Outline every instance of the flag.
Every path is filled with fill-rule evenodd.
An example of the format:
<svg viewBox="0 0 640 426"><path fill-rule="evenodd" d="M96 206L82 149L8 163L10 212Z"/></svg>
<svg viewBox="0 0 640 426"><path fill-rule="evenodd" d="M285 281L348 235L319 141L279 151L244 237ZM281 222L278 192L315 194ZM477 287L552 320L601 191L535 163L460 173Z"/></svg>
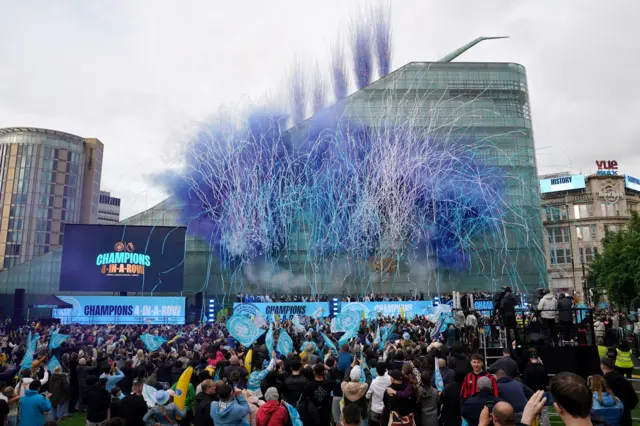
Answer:
<svg viewBox="0 0 640 426"><path fill-rule="evenodd" d="M296 313L293 317L292 322L294 327L296 331L300 332L304 332L305 329L300 322L300 319L298 315Z"/></svg>
<svg viewBox="0 0 640 426"><path fill-rule="evenodd" d="M140 338L144 343L146 348L151 352L157 351L167 340L161 336L157 336L146 333L142 335L141 334Z"/></svg>
<svg viewBox="0 0 640 426"><path fill-rule="evenodd" d="M335 345L324 333L320 332L319 334L321 335L325 344L324 345L325 347L333 350L335 355L339 354L338 353L338 351Z"/></svg>
<svg viewBox="0 0 640 426"><path fill-rule="evenodd" d="M376 330L376 335L374 339L374 344L377 343L381 343L381 336L380 327L379 324Z"/></svg>
<svg viewBox="0 0 640 426"><path fill-rule="evenodd" d="M352 329L350 330L345 332L340 338L338 342L338 346L342 346L343 344L348 342L349 340L357 335L357 329Z"/></svg>
<svg viewBox="0 0 640 426"><path fill-rule="evenodd" d="M439 369L439 359L435 357L435 381L436 387L439 392L442 392L444 389L444 385L440 370Z"/></svg>
<svg viewBox="0 0 640 426"><path fill-rule="evenodd" d="M399 308L401 317L403 318L401 319L405 319L405 313L404 309L402 305L399 306Z"/></svg>
<svg viewBox="0 0 640 426"><path fill-rule="evenodd" d="M268 350L269 358L273 357L272 356L272 352L274 351L274 343L273 328L273 324L270 324L269 329L266 335L265 342L266 345Z"/></svg>
<svg viewBox="0 0 640 426"><path fill-rule="evenodd" d="M52 350L57 348L60 347L63 342L67 340L70 336L70 335L55 333L51 335L49 345L49 350Z"/></svg>
<svg viewBox="0 0 640 426"><path fill-rule="evenodd" d="M39 337L40 336L36 333L32 338L32 334L30 330L27 340L27 349L23 358L21 365L21 369L31 369L33 364L33 358L36 348Z"/></svg>
<svg viewBox="0 0 640 426"><path fill-rule="evenodd" d="M60 366L60 363L55 356L52 356L47 365L47 369L51 372L53 372L57 366Z"/></svg>
<svg viewBox="0 0 640 426"><path fill-rule="evenodd" d="M285 405L288 411L288 412L292 426L304 426L297 409L288 403L284 402Z"/></svg>
<svg viewBox="0 0 640 426"><path fill-rule="evenodd" d="M361 310L361 314L362 320L366 320L365 315L364 309L362 312Z"/></svg>
<svg viewBox="0 0 640 426"><path fill-rule="evenodd" d="M293 352L293 342L291 338L285 330L281 328L279 336L276 350L280 353L286 356L287 355Z"/></svg>
<svg viewBox="0 0 640 426"><path fill-rule="evenodd" d="M230 335L234 338L241 344L246 347L248 347L256 341L264 332L264 331L260 329L246 316L238 314L234 314L226 321L226 327Z"/></svg>

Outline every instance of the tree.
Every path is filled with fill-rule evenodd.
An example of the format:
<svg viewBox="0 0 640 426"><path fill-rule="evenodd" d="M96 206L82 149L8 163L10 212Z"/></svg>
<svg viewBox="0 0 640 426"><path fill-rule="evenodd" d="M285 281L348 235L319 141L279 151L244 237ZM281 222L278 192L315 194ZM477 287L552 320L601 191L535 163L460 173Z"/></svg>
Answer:
<svg viewBox="0 0 640 426"><path fill-rule="evenodd" d="M632 217L629 224L617 232L608 234L603 241L603 250L601 254L597 254L592 264L587 279L590 283L595 283L597 288L606 290L610 301L621 307L628 307L640 292L640 215L632 211Z"/></svg>

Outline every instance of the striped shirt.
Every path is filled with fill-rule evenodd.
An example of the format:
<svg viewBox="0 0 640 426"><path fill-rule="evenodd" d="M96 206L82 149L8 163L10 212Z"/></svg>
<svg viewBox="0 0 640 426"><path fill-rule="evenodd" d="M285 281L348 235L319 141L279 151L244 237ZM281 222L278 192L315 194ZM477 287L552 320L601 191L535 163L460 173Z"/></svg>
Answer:
<svg viewBox="0 0 640 426"><path fill-rule="evenodd" d="M483 371L478 374L476 374L473 372L467 374L462 384L460 396L464 400L474 395L478 392L478 379L482 377L488 377L492 382L493 388L493 392L494 396L498 397L498 390L497 383L494 377L487 372Z"/></svg>

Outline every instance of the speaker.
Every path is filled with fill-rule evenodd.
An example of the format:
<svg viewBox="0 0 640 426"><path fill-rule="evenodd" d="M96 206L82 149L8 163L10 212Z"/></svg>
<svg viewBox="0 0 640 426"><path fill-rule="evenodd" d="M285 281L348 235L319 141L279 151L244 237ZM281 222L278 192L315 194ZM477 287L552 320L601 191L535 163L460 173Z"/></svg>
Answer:
<svg viewBox="0 0 640 426"><path fill-rule="evenodd" d="M127 296L127 292L125 290L124 292L120 292L120 296L125 297Z"/></svg>
<svg viewBox="0 0 640 426"><path fill-rule="evenodd" d="M14 293L13 308L12 322L17 325L21 325L24 324L25 304L25 293L26 293L25 289L15 289Z"/></svg>
<svg viewBox="0 0 640 426"><path fill-rule="evenodd" d="M195 308L197 321L199 322L203 311L203 300L204 296L203 292L197 292L195 296Z"/></svg>

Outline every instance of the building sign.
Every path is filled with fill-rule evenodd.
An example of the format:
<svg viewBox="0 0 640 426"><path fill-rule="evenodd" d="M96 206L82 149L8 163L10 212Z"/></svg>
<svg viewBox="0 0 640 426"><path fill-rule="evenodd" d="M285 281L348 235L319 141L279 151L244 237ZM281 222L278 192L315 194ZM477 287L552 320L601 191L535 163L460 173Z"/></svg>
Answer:
<svg viewBox="0 0 640 426"><path fill-rule="evenodd" d="M433 301L406 301L404 302L361 302L343 303L341 312L356 311L364 312L365 317L370 318L374 316L377 317L380 312L384 316L389 316L396 317L401 314L401 307L407 318L411 318L417 315L430 315L433 311Z"/></svg>
<svg viewBox="0 0 640 426"><path fill-rule="evenodd" d="M62 324L177 324L185 324L185 297L132 297L110 296L58 296L59 299L72 305L72 309L53 309L52 317L61 319Z"/></svg>
<svg viewBox="0 0 640 426"><path fill-rule="evenodd" d="M585 179L584 175L571 175L569 176L564 176L556 177L545 179L540 180L540 189L542 194L543 194L561 191L567 191L577 189L585 189Z"/></svg>
<svg viewBox="0 0 640 426"><path fill-rule="evenodd" d="M182 227L66 224L65 230L59 290L64 291L99 292L181 292L183 283L186 228Z"/></svg>
<svg viewBox="0 0 640 426"><path fill-rule="evenodd" d="M625 178L625 187L632 190L640 192L640 179L630 176L626 175Z"/></svg>
<svg viewBox="0 0 640 426"><path fill-rule="evenodd" d="M618 165L617 161L613 160L596 160L595 162L598 169L596 173L597 175L614 176L618 175Z"/></svg>
<svg viewBox="0 0 640 426"><path fill-rule="evenodd" d="M301 317L311 316L314 317L325 317L329 315L329 302L295 302L279 303L275 302L273 303L234 303L234 314L241 314L250 318L254 318L260 316L264 318L271 318L277 314L282 321L292 319L295 314Z"/></svg>

